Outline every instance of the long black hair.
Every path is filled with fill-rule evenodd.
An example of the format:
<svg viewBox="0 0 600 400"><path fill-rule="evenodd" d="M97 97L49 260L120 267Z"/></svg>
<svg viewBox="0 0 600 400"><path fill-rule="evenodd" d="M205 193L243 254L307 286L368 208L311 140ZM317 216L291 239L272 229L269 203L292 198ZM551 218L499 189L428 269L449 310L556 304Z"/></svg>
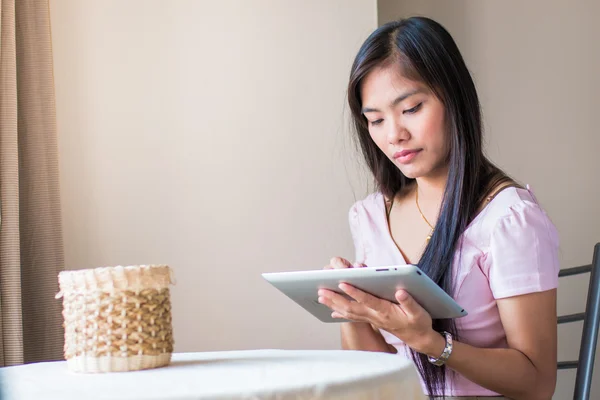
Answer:
<svg viewBox="0 0 600 400"><path fill-rule="evenodd" d="M404 176L401 172L375 144L369 134L366 118L362 114L361 85L366 75L376 67L392 62L396 64L404 77L421 82L430 88L444 105L447 136L449 150L448 159L449 171L438 220L431 238L419 262L419 267L449 294L453 296L452 265L455 253L458 249L460 237L471 221L490 190L500 184L511 180L485 157L482 148L482 121L480 104L474 83L457 45L444 27L429 18L413 17L388 23L380 27L369 36L360 49L352 65L348 88L348 101L352 116L352 124L366 163L373 175L377 189L389 199L414 180ZM428 362L427 356L411 350L412 357L425 383L430 395L445 395L446 367L438 367ZM433 320L433 328L437 331L447 331L459 338L454 320Z"/></svg>

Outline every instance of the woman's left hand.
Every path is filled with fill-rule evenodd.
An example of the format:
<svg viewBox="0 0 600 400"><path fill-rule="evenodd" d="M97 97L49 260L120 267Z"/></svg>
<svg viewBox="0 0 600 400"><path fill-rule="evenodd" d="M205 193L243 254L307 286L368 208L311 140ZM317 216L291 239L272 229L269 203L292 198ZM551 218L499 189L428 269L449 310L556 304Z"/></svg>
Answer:
<svg viewBox="0 0 600 400"><path fill-rule="evenodd" d="M441 349L437 349L440 343L441 336L432 329L432 319L428 312L423 308L404 290L399 290L395 293L395 297L399 304L378 298L347 284L342 283L338 287L355 301L350 300L343 296L330 290L322 289L318 291L318 301L333 310L332 317L346 319L351 321L371 323L375 328L382 329L396 336L406 344L418 352L429 354L441 353Z"/></svg>

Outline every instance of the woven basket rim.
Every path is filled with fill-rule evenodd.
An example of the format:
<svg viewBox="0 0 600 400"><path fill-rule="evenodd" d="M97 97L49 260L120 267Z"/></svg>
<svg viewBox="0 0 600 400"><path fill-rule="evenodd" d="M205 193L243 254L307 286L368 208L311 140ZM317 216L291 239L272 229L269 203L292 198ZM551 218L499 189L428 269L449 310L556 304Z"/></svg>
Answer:
<svg viewBox="0 0 600 400"><path fill-rule="evenodd" d="M92 271L100 272L107 271L115 271L120 269L127 270L139 270L161 268L170 268L168 264L129 264L127 265L122 265L106 266L87 268L68 270L64 270L59 273L59 276L64 275L79 274L86 273Z"/></svg>
<svg viewBox="0 0 600 400"><path fill-rule="evenodd" d="M141 264L139 265L127 265L107 266L103 267L61 271L58 275L60 291L55 297L58 298L62 297L66 291L91 291L98 290L105 291L124 290L163 289L175 284L173 269L166 264Z"/></svg>

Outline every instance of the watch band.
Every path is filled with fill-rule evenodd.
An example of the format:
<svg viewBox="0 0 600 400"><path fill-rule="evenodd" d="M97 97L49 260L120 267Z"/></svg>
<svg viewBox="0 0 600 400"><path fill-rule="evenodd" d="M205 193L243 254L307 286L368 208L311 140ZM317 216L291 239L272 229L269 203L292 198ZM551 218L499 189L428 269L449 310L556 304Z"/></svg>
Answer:
<svg viewBox="0 0 600 400"><path fill-rule="evenodd" d="M438 358L428 357L429 362L437 366L441 366L445 364L452 352L453 346L453 339L452 335L448 332L445 331L441 333L445 336L446 343L445 347L442 353Z"/></svg>

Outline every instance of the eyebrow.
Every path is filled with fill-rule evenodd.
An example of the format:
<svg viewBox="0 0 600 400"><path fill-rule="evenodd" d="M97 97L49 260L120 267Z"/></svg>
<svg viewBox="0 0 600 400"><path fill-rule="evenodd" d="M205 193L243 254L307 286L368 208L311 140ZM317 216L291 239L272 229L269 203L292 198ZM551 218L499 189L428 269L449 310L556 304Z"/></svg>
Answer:
<svg viewBox="0 0 600 400"><path fill-rule="evenodd" d="M416 89L409 92L403 94L399 96L394 100L391 102L390 106L394 106L398 104L408 98L416 94L426 92L422 89ZM371 108L365 107L364 109L363 107L361 111L364 115L364 113L373 112L380 112L380 110L375 108Z"/></svg>

